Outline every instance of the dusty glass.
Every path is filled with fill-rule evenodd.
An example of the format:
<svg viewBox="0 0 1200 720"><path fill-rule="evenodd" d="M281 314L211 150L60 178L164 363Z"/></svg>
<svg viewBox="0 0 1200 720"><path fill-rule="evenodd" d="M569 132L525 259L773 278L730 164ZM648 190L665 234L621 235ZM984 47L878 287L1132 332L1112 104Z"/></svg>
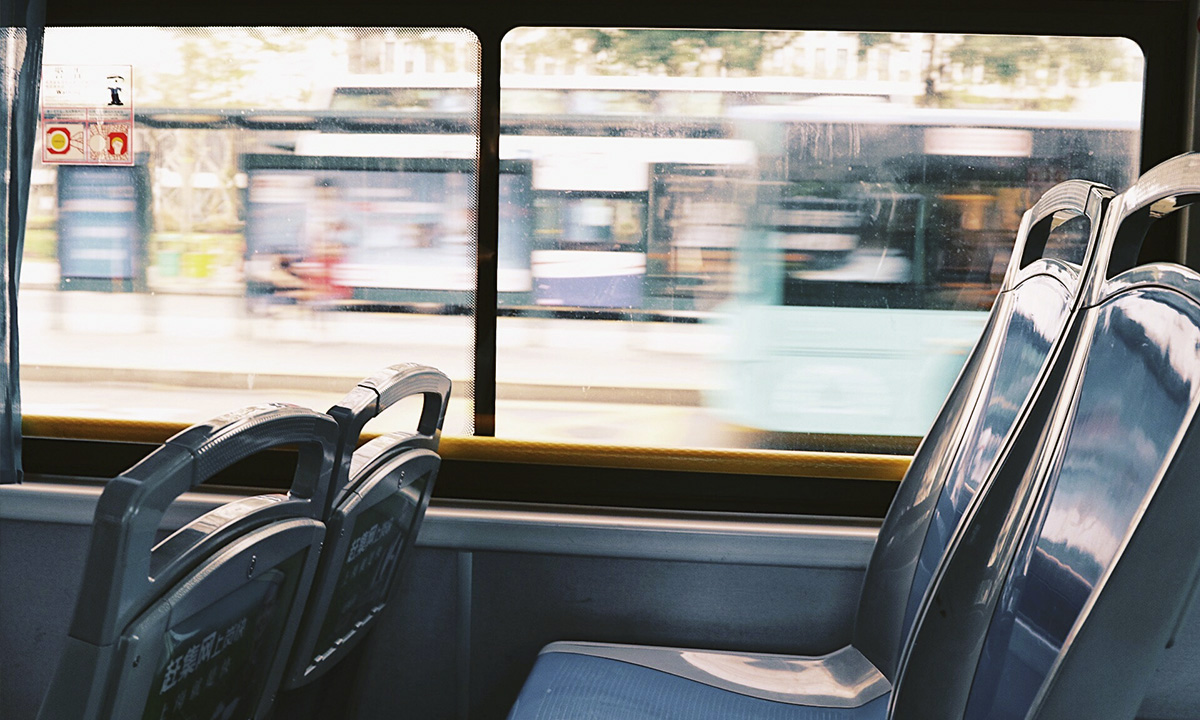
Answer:
<svg viewBox="0 0 1200 720"><path fill-rule="evenodd" d="M107 93L135 118L128 142L132 164L70 164L72 135L84 126L43 124L44 146L37 149L20 299L22 382L25 414L191 423L252 402L289 401L325 410L365 375L397 362L421 362L443 369L456 383L446 427L453 434L470 433L476 245L479 43L465 30L362 28L48 28L42 79L84 77L96 66L127 67L130 78L114 70ZM410 425L414 417L401 412L380 427ZM44 95L43 109L68 102Z"/></svg>
<svg viewBox="0 0 1200 720"><path fill-rule="evenodd" d="M898 33L717 31L530 27L511 30L502 46L500 159L528 190L512 197L501 213L526 219L528 233L501 234L501 255L528 274L528 284L502 289L499 297L497 434L502 437L682 447L754 447L907 451L926 430L982 327L1007 262L1021 215L1053 183L1079 176L1123 189L1137 176L1144 57L1135 43L1124 39ZM1070 223L1051 238L1051 253L1078 263L1087 235Z"/></svg>

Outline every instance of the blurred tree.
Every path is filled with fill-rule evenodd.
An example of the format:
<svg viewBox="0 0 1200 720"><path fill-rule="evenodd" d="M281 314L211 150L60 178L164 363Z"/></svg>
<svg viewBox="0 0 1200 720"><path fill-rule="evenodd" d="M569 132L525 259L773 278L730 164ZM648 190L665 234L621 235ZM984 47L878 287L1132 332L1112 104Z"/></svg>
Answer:
<svg viewBox="0 0 1200 720"><path fill-rule="evenodd" d="M155 65L138 67L134 75L140 104L189 108L224 107L294 108L304 106L313 92L314 77L322 75L322 66L329 62L328 47L332 44L343 44L350 39L350 31L332 28L256 28L238 29L178 28L169 31L176 36L173 45L176 56Z"/></svg>
<svg viewBox="0 0 1200 720"><path fill-rule="evenodd" d="M1114 81L1140 81L1137 63L1129 62L1131 42L1117 38L1089 38L968 35L949 51L949 58L966 66L982 66L985 71L985 82L988 77L1003 83L1014 81L1021 73L1042 68L1055 71L1065 66L1084 76L1098 76L1103 72L1110 72Z"/></svg>
<svg viewBox="0 0 1200 720"><path fill-rule="evenodd" d="M695 31L691 30L538 28L512 31L506 41L506 50L518 50L527 56L549 57L569 66L590 65L590 70L598 74L618 74L631 72L677 76L689 76L707 73L738 75L756 75L761 65L769 33L754 31Z"/></svg>
<svg viewBox="0 0 1200 720"><path fill-rule="evenodd" d="M858 57L863 60L867 55L868 50L875 47L891 47L896 45L896 40L894 35L890 33L857 33L858 45Z"/></svg>

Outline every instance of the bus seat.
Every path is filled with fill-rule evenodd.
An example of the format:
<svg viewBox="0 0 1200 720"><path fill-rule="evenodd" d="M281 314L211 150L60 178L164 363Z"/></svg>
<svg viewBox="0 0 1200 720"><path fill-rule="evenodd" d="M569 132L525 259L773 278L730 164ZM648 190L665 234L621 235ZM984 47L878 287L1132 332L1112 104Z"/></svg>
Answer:
<svg viewBox="0 0 1200 720"><path fill-rule="evenodd" d="M452 382L438 370L415 364L394 365L364 380L328 412L337 422L339 431L332 486L324 519L329 532L285 683L291 689L319 678L360 642L388 602L402 562L411 547L427 507L440 463L437 450ZM364 424L401 400L419 394L423 396L423 405L416 431L385 434L356 449Z"/></svg>
<svg viewBox="0 0 1200 720"><path fill-rule="evenodd" d="M883 524L867 573L851 645L823 657L800 657L582 643L554 643L544 648L509 716L510 720L571 716L578 707L603 708L603 717L655 718L665 695L698 710L688 717L720 717L735 703L737 716L795 718L883 718L901 650L931 576L972 497L989 478L994 462L1018 422L1043 423L1045 417L1029 418L1030 398L1043 383L1078 303L1087 271L1070 263L1043 257L1050 230L1073 216L1089 223L1089 242L1083 268L1092 267L1102 215L1113 194L1106 186L1075 180L1053 187L1024 215L1004 280L982 335L915 456Z"/></svg>
<svg viewBox="0 0 1200 720"><path fill-rule="evenodd" d="M1200 488L1194 471L1200 462L1200 272L1166 262L1133 267L1147 227L1156 219L1200 198L1200 154L1189 154L1159 164L1111 203L1100 242L1108 261L1088 281L1079 323L1080 341L1064 372L1066 381L1043 431L1021 433L1032 449L1020 472L1020 492L1039 498L1015 515L1000 507L1009 501L982 493L973 510L972 533L959 533L926 601L927 608L907 650L894 698L896 718L1134 718L1161 651L1169 644L1196 585L1200 566Z"/></svg>
<svg viewBox="0 0 1200 720"><path fill-rule="evenodd" d="M106 485L98 503L80 592L63 655L38 716L41 720L176 719L195 717L264 718L281 680L301 608L310 587L325 529L320 517L332 475L337 425L328 415L289 405L263 405L224 415L181 432ZM245 457L282 444L298 446L299 456L290 493L247 498L211 511L154 545L154 539L165 510L174 499Z"/></svg>

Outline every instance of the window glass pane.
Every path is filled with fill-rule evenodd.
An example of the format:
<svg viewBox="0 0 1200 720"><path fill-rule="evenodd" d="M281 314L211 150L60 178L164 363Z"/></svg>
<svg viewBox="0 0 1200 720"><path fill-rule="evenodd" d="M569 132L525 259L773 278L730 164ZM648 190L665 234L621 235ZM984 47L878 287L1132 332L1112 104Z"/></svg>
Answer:
<svg viewBox="0 0 1200 720"><path fill-rule="evenodd" d="M1095 179L1122 190L1137 176L1144 58L1135 44L1125 39L881 33L712 31L582 28L518 28L503 41L501 160L521 192L502 197L502 217L523 218L530 235L514 224L499 240L510 271L527 270L527 283L500 284L497 432L502 437L680 446L908 450L927 428L981 329L1008 260L1021 215L1051 185L1072 177ZM1075 262L1081 260L1086 229L1069 222L1052 235L1048 253Z"/></svg>
<svg viewBox="0 0 1200 720"><path fill-rule="evenodd" d="M49 28L46 33L44 77L70 95L73 78L91 78L97 68L129 68L101 73L104 113L132 113L131 165L61 163L90 158L67 137L113 131L64 121L53 139L44 122L45 148L38 148L20 297L24 412L36 414L191 422L252 402L290 401L325 410L364 376L389 364L412 361L437 366L456 381L446 431L470 433L476 245L479 44L466 30L301 28ZM43 92L44 110L80 102Z"/></svg>

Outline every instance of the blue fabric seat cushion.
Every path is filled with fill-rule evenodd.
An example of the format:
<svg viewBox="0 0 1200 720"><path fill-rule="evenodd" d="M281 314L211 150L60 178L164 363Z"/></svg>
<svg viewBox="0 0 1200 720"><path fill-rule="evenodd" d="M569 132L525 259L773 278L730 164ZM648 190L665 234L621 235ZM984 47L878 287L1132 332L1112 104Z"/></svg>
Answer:
<svg viewBox="0 0 1200 720"><path fill-rule="evenodd" d="M509 716L509 720L719 720L885 720L889 695L884 695L855 708L809 707L751 697L638 665L611 659L573 653L546 652L539 656Z"/></svg>

